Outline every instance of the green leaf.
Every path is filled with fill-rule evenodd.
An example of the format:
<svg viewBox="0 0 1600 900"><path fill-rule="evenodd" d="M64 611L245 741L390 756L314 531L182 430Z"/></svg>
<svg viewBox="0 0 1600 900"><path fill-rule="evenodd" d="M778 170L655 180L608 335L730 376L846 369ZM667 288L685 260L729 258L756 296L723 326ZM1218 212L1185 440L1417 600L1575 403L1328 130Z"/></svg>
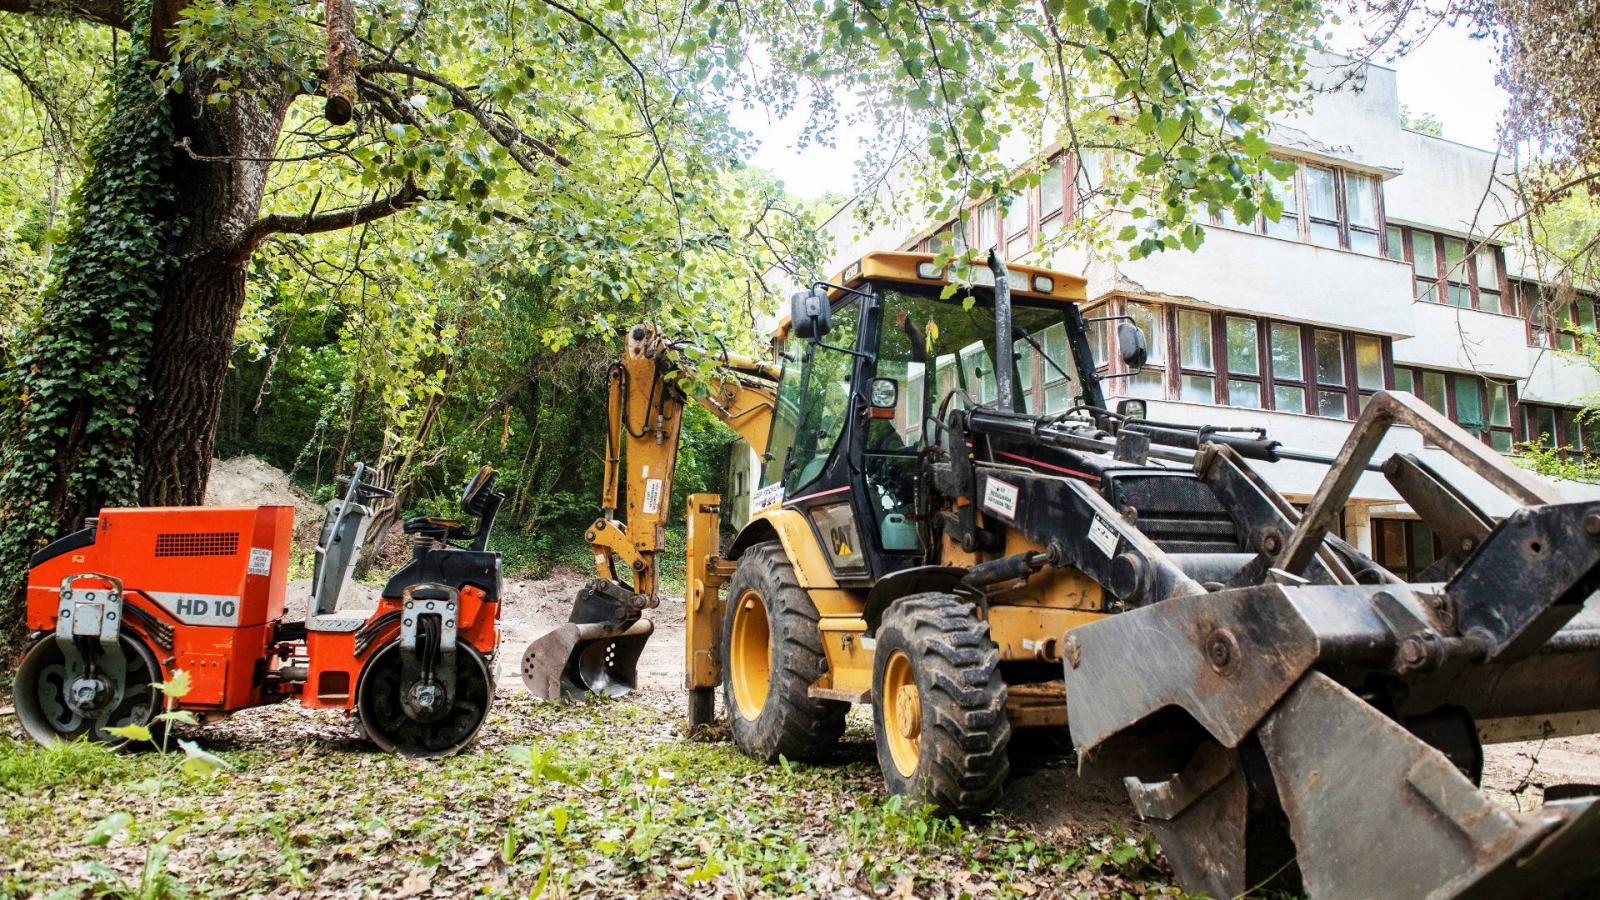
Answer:
<svg viewBox="0 0 1600 900"><path fill-rule="evenodd" d="M173 671L171 678L166 681L158 682L157 686L163 695L171 699L181 699L190 692L192 684L190 673L181 669Z"/></svg>
<svg viewBox="0 0 1600 900"><path fill-rule="evenodd" d="M150 742L152 738L151 730L147 726L135 724L133 725L111 727L106 729L107 733L131 742Z"/></svg>
<svg viewBox="0 0 1600 900"><path fill-rule="evenodd" d="M1127 225L1120 230L1117 236L1117 240L1121 242L1126 242L1133 241L1137 236L1138 232L1136 227L1132 225Z"/></svg>
<svg viewBox="0 0 1600 900"><path fill-rule="evenodd" d="M109 843L111 839L129 827L133 821L133 817L127 812L117 811L106 816L98 821L86 837L84 843L90 846L104 846Z"/></svg>
<svg viewBox="0 0 1600 900"><path fill-rule="evenodd" d="M712 879L725 870L725 866L716 859L708 859L698 868L685 877L685 883L692 885L701 883Z"/></svg>
<svg viewBox="0 0 1600 900"><path fill-rule="evenodd" d="M194 741L180 739L178 742L186 757L182 769L186 775L197 778L210 778L221 772L233 768L227 761L203 749Z"/></svg>

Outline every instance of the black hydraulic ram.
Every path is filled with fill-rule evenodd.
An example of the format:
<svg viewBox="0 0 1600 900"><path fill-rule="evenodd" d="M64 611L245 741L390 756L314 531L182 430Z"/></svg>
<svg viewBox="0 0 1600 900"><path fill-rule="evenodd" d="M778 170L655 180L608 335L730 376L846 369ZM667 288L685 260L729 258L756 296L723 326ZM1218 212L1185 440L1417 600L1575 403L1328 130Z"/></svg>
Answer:
<svg viewBox="0 0 1600 900"><path fill-rule="evenodd" d="M1138 420L1121 425L1125 431L1148 438L1152 445L1147 455L1176 462L1192 462L1201 443L1228 445L1245 458L1269 462L1290 460L1329 465L1336 461L1333 455L1288 448L1264 436L1246 437L1230 432L1149 424ZM1108 433L1088 426L1020 413L973 409L968 414L968 428L972 433L1008 437L1076 453L1111 454L1116 451L1116 439ZM1098 475L1108 466L1081 455L1073 460L1074 464L1090 474ZM1367 470L1382 471L1380 466L1368 465Z"/></svg>

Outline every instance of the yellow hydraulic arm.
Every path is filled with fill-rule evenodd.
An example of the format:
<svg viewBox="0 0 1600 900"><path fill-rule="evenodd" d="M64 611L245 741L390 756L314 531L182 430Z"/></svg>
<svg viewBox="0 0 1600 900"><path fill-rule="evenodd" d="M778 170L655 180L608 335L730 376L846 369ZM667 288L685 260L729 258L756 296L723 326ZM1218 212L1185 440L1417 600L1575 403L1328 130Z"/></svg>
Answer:
<svg viewBox="0 0 1600 900"><path fill-rule="evenodd" d="M694 390L696 399L743 438L758 454L764 452L774 408L778 368L772 364L725 352L706 352L692 346L664 341L651 325L638 325L631 330L623 358L611 368L609 383L608 426L601 515L584 535L592 548L599 578L631 586L635 593L654 600L658 589L658 558L662 549L686 397L683 375L669 357L669 351L711 358L717 370L708 390ZM625 481L626 508L618 517L619 491Z"/></svg>

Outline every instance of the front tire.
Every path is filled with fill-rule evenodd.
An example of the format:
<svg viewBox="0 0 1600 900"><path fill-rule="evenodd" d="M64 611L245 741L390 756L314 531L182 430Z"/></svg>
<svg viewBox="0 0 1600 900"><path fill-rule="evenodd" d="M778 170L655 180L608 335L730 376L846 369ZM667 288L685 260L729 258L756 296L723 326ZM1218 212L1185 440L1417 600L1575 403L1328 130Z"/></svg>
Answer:
<svg viewBox="0 0 1600 900"><path fill-rule="evenodd" d="M781 756L793 760L815 760L827 754L842 735L850 703L812 698L807 691L826 672L826 659L818 626L820 617L808 593L798 585L794 570L778 541L754 545L740 558L727 589L728 600L721 636L722 669L725 704L735 745L747 755L772 764Z"/></svg>
<svg viewBox="0 0 1600 900"><path fill-rule="evenodd" d="M901 598L888 608L876 633L873 686L873 707L877 755L890 794L908 797L918 805L931 804L942 815L973 817L990 810L999 799L1009 768L1007 745L1012 731L1005 714L1006 688L999 671L999 651L972 605L949 593L922 593Z"/></svg>

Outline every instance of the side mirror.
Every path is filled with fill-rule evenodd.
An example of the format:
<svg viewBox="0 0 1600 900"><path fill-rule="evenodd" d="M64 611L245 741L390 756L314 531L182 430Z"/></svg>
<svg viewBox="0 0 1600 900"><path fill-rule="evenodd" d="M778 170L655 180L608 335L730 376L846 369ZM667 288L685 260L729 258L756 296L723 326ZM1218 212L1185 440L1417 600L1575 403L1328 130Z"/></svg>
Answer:
<svg viewBox="0 0 1600 900"><path fill-rule="evenodd" d="M831 328L831 314L829 300L825 292L818 287L793 293L791 297L791 333L796 337L807 340L821 340Z"/></svg>
<svg viewBox="0 0 1600 900"><path fill-rule="evenodd" d="M1125 320L1119 323L1117 332L1119 349L1122 360L1132 370L1137 371L1143 367L1148 357L1148 346L1146 337L1141 328L1132 322Z"/></svg>
<svg viewBox="0 0 1600 900"><path fill-rule="evenodd" d="M1147 402L1142 399L1122 399L1116 405L1115 412L1126 419L1147 419Z"/></svg>
<svg viewBox="0 0 1600 900"><path fill-rule="evenodd" d="M871 384L869 401L871 417L876 418L891 418L898 402L898 383L892 378L874 378Z"/></svg>

